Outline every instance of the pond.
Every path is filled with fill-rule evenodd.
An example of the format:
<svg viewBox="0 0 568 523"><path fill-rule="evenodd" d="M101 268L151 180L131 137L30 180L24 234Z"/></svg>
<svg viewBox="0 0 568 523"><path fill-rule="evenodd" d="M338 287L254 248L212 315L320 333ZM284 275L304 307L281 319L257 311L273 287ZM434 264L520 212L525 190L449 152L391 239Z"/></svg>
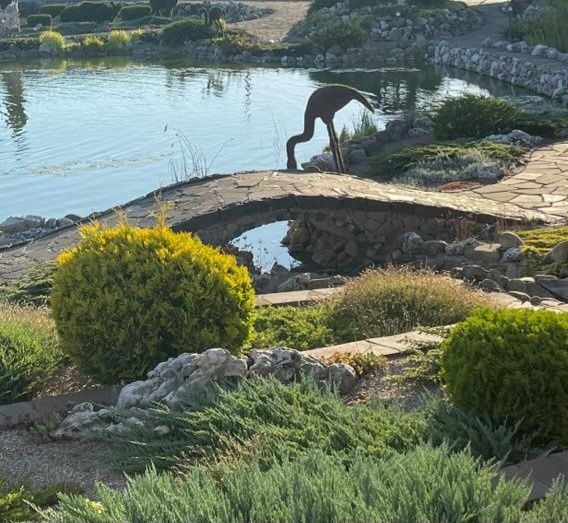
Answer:
<svg viewBox="0 0 568 523"><path fill-rule="evenodd" d="M90 61L58 60L0 65L0 220L11 214L37 214L47 217L59 217L71 212L83 215L130 200L173 181L181 175L183 153L188 157L186 171L217 173L279 168L285 167L284 147L287 137L301 131L305 103L312 90L328 82L348 84L365 92L377 108L375 116L380 129L388 121L411 109L426 109L443 99L468 91L488 93L497 96L518 96L519 92L510 86L486 79L456 77L461 73L442 73L430 68L423 70L386 69L337 71L247 68L199 68L185 62L138 63L130 59L116 58ZM297 148L297 157L300 162L319 152L327 142L325 127L319 122L314 140ZM362 107L353 102L337 115L336 127L350 126L361 113ZM188 142L193 153L188 155Z"/></svg>

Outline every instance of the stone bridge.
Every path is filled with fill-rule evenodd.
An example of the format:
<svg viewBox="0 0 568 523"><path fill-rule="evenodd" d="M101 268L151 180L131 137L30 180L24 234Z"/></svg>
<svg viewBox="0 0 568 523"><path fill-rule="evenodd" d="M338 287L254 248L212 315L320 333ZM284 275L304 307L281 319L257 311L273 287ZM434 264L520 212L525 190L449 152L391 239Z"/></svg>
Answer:
<svg viewBox="0 0 568 523"><path fill-rule="evenodd" d="M315 226L344 240L340 257L376 263L383 260L388 252L400 244L400 236L407 231L418 232L425 239L454 239L465 223L479 225L499 222L513 224L531 221L545 223L554 218L538 210L496 200L484 195L471 192L451 193L428 192L398 187L346 175L319 173L265 171L242 173L173 185L121 206L132 223L142 227L153 225L158 199L171 205L167 223L175 230L185 230L195 232L206 242L220 245L257 226L283 220L302 220L311 222ZM74 225L49 234L29 243L0 251L0 284L19 278L36 262L55 259L58 253L78 242L78 228ZM116 208L95 215L98 220L111 224L117 221Z"/></svg>

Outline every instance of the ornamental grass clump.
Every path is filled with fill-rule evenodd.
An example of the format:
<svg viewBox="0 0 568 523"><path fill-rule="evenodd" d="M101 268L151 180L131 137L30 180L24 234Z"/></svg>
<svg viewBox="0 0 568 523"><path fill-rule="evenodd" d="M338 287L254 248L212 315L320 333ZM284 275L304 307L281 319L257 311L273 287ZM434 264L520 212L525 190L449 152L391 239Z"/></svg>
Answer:
<svg viewBox="0 0 568 523"><path fill-rule="evenodd" d="M65 39L63 35L56 31L45 31L40 34L39 38L40 44L43 44L48 47L50 51L62 51L65 47Z"/></svg>
<svg viewBox="0 0 568 523"><path fill-rule="evenodd" d="M471 317L454 328L443 346L442 363L442 376L451 399L458 406L488 416L494 422L518 423L523 432L537 434L541 439L556 442L563 446L568 445L568 314L558 314L550 311L514 310L480 310L473 313Z"/></svg>
<svg viewBox="0 0 568 523"><path fill-rule="evenodd" d="M28 308L5 305L0 305L0 405L32 399L40 390L47 379L51 377L63 360L64 356L60 348L54 326L45 309Z"/></svg>
<svg viewBox="0 0 568 523"><path fill-rule="evenodd" d="M237 265L234 256L222 254L218 249L205 245L196 237L188 233L173 233L161 218L155 228L137 228L122 220L115 228L95 223L80 228L81 240L77 246L61 254L58 259L51 300L51 305L63 348L83 372L105 383L136 380L160 362L184 352L200 352L212 347L222 347L236 354L251 335L254 295L247 269Z"/></svg>
<svg viewBox="0 0 568 523"><path fill-rule="evenodd" d="M489 305L489 299L483 293L467 288L448 277L442 276L426 269L418 270L406 267L369 270L345 286L336 299L334 305L335 309L334 320L335 330L342 339L358 340L368 338L392 335L412 330L419 326L438 326L451 324L464 319L474 308Z"/></svg>

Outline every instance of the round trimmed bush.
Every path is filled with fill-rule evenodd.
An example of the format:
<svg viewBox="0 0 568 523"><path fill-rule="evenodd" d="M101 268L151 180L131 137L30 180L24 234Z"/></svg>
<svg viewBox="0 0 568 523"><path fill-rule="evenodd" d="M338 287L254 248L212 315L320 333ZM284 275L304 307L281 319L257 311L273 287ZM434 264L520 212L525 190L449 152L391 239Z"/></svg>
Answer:
<svg viewBox="0 0 568 523"><path fill-rule="evenodd" d="M124 21L129 21L138 19L150 15L152 10L150 5L125 5L120 11L117 17Z"/></svg>
<svg viewBox="0 0 568 523"><path fill-rule="evenodd" d="M149 0L150 5L153 13L164 16L165 15L170 15L171 11L177 4L177 0Z"/></svg>
<svg viewBox="0 0 568 523"><path fill-rule="evenodd" d="M94 22L101 23L107 21L113 20L121 9L121 5L112 1L100 1L96 2L88 1L83 1L81 3L67 7L60 13L60 18L61 22Z"/></svg>
<svg viewBox="0 0 568 523"><path fill-rule="evenodd" d="M162 41L167 45L173 47L181 46L187 41L194 41L206 39L214 36L214 29L205 25L199 20L189 18L171 23L163 28L161 34Z"/></svg>
<svg viewBox="0 0 568 523"><path fill-rule="evenodd" d="M49 14L35 14L27 16L27 23L28 27L35 27L40 24L42 27L50 27L52 24L52 16Z"/></svg>
<svg viewBox="0 0 568 523"><path fill-rule="evenodd" d="M40 7L40 13L43 14L48 14L54 18L61 14L61 13L67 6L64 4L45 4Z"/></svg>
<svg viewBox="0 0 568 523"><path fill-rule="evenodd" d="M460 407L489 415L491 419L499 423L507 420L521 423L522 430L556 441L563 445L568 445L568 314L559 314L549 311L513 310L479 310L453 329L450 336L443 345L442 364L442 375L451 398Z"/></svg>
<svg viewBox="0 0 568 523"><path fill-rule="evenodd" d="M205 245L197 238L188 233L175 233L163 225L143 229L122 223L112 229L96 223L81 228L81 242L74 248L64 252L58 257L51 302L53 313L64 351L68 353L82 371L105 383L139 379L158 363L184 352L200 352L212 347L223 347L236 354L251 335L254 294L246 268L238 266L233 256L222 254L218 249Z"/></svg>
<svg viewBox="0 0 568 523"><path fill-rule="evenodd" d="M521 111L514 106L500 99L487 97L481 95L467 94L458 98L447 100L436 111L433 118L433 132L436 139L443 140L451 140L459 138L481 138L494 134L510 132L521 115Z"/></svg>

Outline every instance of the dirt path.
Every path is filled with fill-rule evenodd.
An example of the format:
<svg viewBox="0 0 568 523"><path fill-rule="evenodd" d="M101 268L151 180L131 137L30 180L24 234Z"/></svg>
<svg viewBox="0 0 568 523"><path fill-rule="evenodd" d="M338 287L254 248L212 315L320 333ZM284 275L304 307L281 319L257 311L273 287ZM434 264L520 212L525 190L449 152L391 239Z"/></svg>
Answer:
<svg viewBox="0 0 568 523"><path fill-rule="evenodd" d="M273 14L254 20L233 23L228 26L232 28L240 28L257 37L264 42L279 42L284 38L294 24L305 17L310 3L305 1L285 1L281 2L275 1L246 1L242 3L260 8L266 7L275 10Z"/></svg>

